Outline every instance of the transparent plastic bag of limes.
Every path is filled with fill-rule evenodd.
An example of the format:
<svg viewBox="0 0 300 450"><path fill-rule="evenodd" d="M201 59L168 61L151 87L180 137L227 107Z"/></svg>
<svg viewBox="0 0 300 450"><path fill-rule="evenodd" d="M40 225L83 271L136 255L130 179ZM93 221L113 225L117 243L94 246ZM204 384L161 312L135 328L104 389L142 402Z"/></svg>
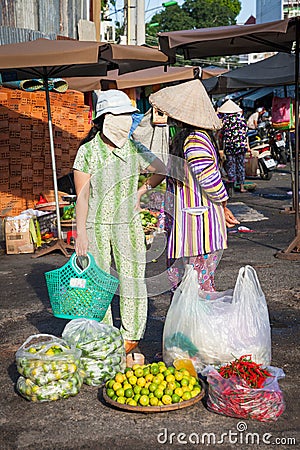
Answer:
<svg viewBox="0 0 300 450"><path fill-rule="evenodd" d="M80 366L80 362L81 350L75 347L71 347L63 340L55 336L44 334L37 334L29 337L16 352L16 359L17 369L21 376L17 382L17 389L19 393L29 400L38 401L49 401L67 397L78 393L82 384L84 374Z"/></svg>
<svg viewBox="0 0 300 450"><path fill-rule="evenodd" d="M64 329L62 335L63 339L70 345L75 346L81 350L82 354L80 362L81 366L85 373L84 383L89 385L96 386L102 385L106 380L114 377L117 372L125 370L126 362L126 357L123 339L119 330L112 326L89 319L72 319Z"/></svg>

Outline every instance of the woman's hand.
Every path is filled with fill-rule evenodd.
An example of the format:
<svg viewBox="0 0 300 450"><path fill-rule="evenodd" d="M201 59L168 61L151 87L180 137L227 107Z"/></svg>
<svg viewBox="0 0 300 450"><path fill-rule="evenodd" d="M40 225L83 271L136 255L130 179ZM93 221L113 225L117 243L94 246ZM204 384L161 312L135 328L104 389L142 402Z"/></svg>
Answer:
<svg viewBox="0 0 300 450"><path fill-rule="evenodd" d="M225 216L226 226L229 228L231 228L240 223L235 217L231 211L225 206L224 208L224 212Z"/></svg>
<svg viewBox="0 0 300 450"><path fill-rule="evenodd" d="M77 256L85 256L87 255L88 247L88 240L86 232L84 231L78 235L78 233L75 242L75 251Z"/></svg>

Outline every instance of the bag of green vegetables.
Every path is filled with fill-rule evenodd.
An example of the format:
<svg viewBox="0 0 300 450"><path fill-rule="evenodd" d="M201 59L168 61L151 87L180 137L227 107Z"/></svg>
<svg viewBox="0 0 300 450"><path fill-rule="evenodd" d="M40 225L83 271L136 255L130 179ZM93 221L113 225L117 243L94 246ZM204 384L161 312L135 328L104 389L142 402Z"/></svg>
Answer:
<svg viewBox="0 0 300 450"><path fill-rule="evenodd" d="M123 338L118 328L90 319L81 318L72 320L65 327L62 334L63 339L70 345L75 346L81 350L82 354L80 362L81 366L85 373L84 383L94 386L102 385L107 380L114 377L117 372L125 370L126 362L126 358Z"/></svg>

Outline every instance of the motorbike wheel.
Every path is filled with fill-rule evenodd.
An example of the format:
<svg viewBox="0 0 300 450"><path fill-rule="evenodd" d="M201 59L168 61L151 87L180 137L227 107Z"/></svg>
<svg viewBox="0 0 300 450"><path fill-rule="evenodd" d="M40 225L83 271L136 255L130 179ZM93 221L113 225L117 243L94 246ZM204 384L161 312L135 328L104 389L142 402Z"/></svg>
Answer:
<svg viewBox="0 0 300 450"><path fill-rule="evenodd" d="M259 168L259 172L260 176L261 179L269 181L270 180L271 180L273 173L269 171L265 171L264 168L260 162L258 164Z"/></svg>
<svg viewBox="0 0 300 450"><path fill-rule="evenodd" d="M286 164L287 162L287 157L285 149L281 150L280 149L280 153L279 162L282 164Z"/></svg>

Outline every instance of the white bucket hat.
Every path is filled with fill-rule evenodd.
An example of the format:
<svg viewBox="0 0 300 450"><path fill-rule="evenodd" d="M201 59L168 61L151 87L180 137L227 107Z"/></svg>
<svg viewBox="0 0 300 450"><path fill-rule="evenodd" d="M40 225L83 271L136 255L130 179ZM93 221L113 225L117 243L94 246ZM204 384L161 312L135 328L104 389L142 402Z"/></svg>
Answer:
<svg viewBox="0 0 300 450"><path fill-rule="evenodd" d="M111 89L106 91L101 92L98 96L96 107L96 118L97 118L104 114L109 113L116 115L133 113L140 111L133 106L129 97L123 91Z"/></svg>
<svg viewBox="0 0 300 450"><path fill-rule="evenodd" d="M216 130L222 128L222 122L218 117L214 109L211 101L202 83L198 78L190 81L173 86L167 87L160 90L155 93L150 95L149 100L152 106L174 119L196 127L212 130Z"/></svg>
<svg viewBox="0 0 300 450"><path fill-rule="evenodd" d="M217 109L217 112L223 114L231 114L238 113L242 112L242 110L235 102L230 99L223 104L223 105Z"/></svg>

